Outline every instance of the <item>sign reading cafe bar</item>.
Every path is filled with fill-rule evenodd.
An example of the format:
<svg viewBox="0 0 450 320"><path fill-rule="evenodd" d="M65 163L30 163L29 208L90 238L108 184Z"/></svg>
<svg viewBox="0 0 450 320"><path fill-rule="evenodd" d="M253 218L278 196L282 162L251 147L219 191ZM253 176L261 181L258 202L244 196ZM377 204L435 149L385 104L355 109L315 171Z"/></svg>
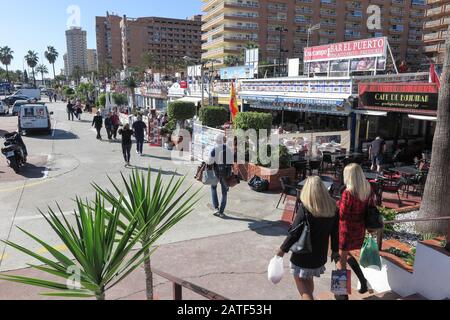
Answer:
<svg viewBox="0 0 450 320"><path fill-rule="evenodd" d="M405 113L431 115L435 116L437 114L438 98L438 90L436 84L422 83L375 83L371 84L359 84L360 103L359 107L362 109L370 110Z"/></svg>

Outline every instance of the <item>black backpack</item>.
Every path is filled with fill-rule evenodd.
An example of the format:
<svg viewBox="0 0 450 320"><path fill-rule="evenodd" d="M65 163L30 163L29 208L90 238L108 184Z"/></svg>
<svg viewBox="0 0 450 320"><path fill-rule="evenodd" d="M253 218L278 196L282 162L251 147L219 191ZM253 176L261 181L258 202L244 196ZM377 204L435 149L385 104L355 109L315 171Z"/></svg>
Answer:
<svg viewBox="0 0 450 320"><path fill-rule="evenodd" d="M269 190L269 181L261 178L262 177L256 176L254 176L248 183L250 187L253 191L260 192L265 192Z"/></svg>

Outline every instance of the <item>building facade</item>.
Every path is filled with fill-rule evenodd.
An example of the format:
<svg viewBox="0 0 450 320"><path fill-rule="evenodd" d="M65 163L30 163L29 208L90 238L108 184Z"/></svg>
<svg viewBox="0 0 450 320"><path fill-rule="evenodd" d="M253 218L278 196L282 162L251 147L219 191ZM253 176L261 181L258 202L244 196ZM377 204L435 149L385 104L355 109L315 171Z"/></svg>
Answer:
<svg viewBox="0 0 450 320"><path fill-rule="evenodd" d="M303 58L303 51L308 42L308 27L320 23L320 29L311 32L309 42L310 46L384 36L388 37L395 60L406 60L413 68L418 67L423 56L422 47L422 29L426 6L425 0L366 0L356 1L332 0L203 0L204 4L202 8L203 14L203 58L221 60L230 55L241 55L246 46L250 43L256 43L260 48L261 60L271 63L277 63L288 58ZM370 5L377 5L381 10L381 29L369 29L367 22L369 18L368 9Z"/></svg>
<svg viewBox="0 0 450 320"><path fill-rule="evenodd" d="M98 63L97 50L95 49L88 49L87 52L87 68L88 72L97 72L98 70Z"/></svg>
<svg viewBox="0 0 450 320"><path fill-rule="evenodd" d="M81 29L82 28L73 27L66 31L67 53L67 73L69 76L72 75L74 68L77 67L81 69L79 70L83 73L87 72L87 32Z"/></svg>
<svg viewBox="0 0 450 320"><path fill-rule="evenodd" d="M160 67L161 71L165 70L173 62L186 56L200 61L201 55L201 19L198 15L186 20L155 17L148 17L133 19L124 16L121 22L122 52L122 63L124 67L133 67L141 65L143 54L151 54Z"/></svg>
<svg viewBox="0 0 450 320"><path fill-rule="evenodd" d="M108 64L113 69L122 69L122 44L121 29L120 25L122 17L112 14L111 15L107 12L105 17L97 16L96 19L96 38L99 69L104 69Z"/></svg>
<svg viewBox="0 0 450 320"><path fill-rule="evenodd" d="M67 53L63 55L64 65L64 76L69 76L68 58L68 57Z"/></svg>
<svg viewBox="0 0 450 320"><path fill-rule="evenodd" d="M433 62L438 65L443 65L444 61L445 42L447 37L449 36L448 31L450 24L450 0L427 0L428 7L426 13L426 20L424 24L424 31L423 40L425 44L424 50L427 56L430 57Z"/></svg>

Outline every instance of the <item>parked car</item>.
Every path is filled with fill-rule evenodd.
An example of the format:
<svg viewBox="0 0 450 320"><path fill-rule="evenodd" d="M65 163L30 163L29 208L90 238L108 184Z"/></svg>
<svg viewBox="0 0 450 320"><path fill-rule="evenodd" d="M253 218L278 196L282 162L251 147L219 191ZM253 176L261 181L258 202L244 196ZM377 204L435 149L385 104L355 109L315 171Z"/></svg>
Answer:
<svg viewBox="0 0 450 320"><path fill-rule="evenodd" d="M18 130L21 134L24 131L28 132L41 131L51 134L51 121L50 116L53 115L53 112L49 112L47 106L44 104L26 104L21 106L18 123Z"/></svg>
<svg viewBox="0 0 450 320"><path fill-rule="evenodd" d="M16 101L23 100L29 100L31 99L27 96L23 96L17 95L15 96L10 96L3 100L3 102L7 104L9 106L13 106Z"/></svg>
<svg viewBox="0 0 450 320"><path fill-rule="evenodd" d="M9 113L9 106L1 101L0 102L0 115L8 115Z"/></svg>

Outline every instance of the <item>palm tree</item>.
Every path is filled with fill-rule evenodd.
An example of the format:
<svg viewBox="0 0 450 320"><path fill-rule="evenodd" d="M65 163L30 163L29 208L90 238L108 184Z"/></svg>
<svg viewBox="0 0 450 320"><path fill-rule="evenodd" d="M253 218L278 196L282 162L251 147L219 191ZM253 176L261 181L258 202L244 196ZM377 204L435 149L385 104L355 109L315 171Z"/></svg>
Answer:
<svg viewBox="0 0 450 320"><path fill-rule="evenodd" d="M134 170L128 181L122 176L126 194L122 193L123 188L110 179L116 194L102 188L94 184L95 189L111 205L122 213L122 218L119 222L119 228L126 230L127 225L133 221L137 221L138 226L135 232L140 232L140 240L143 246L149 242L154 243L164 234L185 217L192 212L199 199L198 195L201 189L198 190L190 195L188 193L192 186L188 186L184 191L181 188L186 178L185 176L176 180L173 175L167 184L163 183L161 170L158 174L155 181L153 181L150 167L146 176L137 170ZM146 292L148 300L153 300L154 296L153 291L153 276L149 251L148 247L145 251L145 256L144 265L146 277Z"/></svg>
<svg viewBox="0 0 450 320"><path fill-rule="evenodd" d="M241 57L233 55L229 55L224 58L224 64L229 67L236 66L237 66L242 62Z"/></svg>
<svg viewBox="0 0 450 320"><path fill-rule="evenodd" d="M7 46L0 48L0 61L6 68L6 73L8 81L9 81L9 74L8 67L11 63L11 62L14 58L13 56L14 52Z"/></svg>
<svg viewBox="0 0 450 320"><path fill-rule="evenodd" d="M82 75L82 71L81 69L78 65L74 67L72 71L72 78L75 79L77 86L80 82L81 77Z"/></svg>
<svg viewBox="0 0 450 320"><path fill-rule="evenodd" d="M45 85L44 76L44 74L48 74L48 69L45 65L41 64L37 66L36 71L39 73L41 73L42 83L44 85Z"/></svg>
<svg viewBox="0 0 450 320"><path fill-rule="evenodd" d="M450 197L448 193L450 189L450 173L448 169L450 166L450 69L450 27L446 44L445 59L441 81L442 85L440 92L438 108L438 121L434 135L432 159L420 212L421 218L433 218L443 216L450 216ZM447 224L437 221L438 222L422 223L418 224L417 228L422 232L444 234L446 230Z"/></svg>
<svg viewBox="0 0 450 320"><path fill-rule="evenodd" d="M152 53L151 52L147 52L143 54L141 58L141 62L142 68L143 66L145 70L150 69L155 70L153 71L161 70L162 66L161 65L160 58Z"/></svg>
<svg viewBox="0 0 450 320"><path fill-rule="evenodd" d="M144 243L141 249L135 252L133 251L136 244L141 240L143 231L137 231L138 223L136 219L129 221L128 225L119 232L121 212L113 208L110 212L106 209L104 200L97 194L94 202L90 203L76 198L77 209L74 216L75 222L72 226L68 221L68 217L58 205L59 213L55 213L50 207L48 214L40 213L70 252L70 256L65 255L34 235L20 228L19 229L49 252L52 258L47 258L11 241L2 241L6 244L20 251L44 264L44 266L31 265L32 268L43 272L61 279L61 282L9 275L1 275L0 279L13 282L55 290L55 292L43 293L44 296L79 298L88 298L95 297L99 300L105 300L105 293L124 279L141 265L149 251L150 243Z"/></svg>
<svg viewBox="0 0 450 320"><path fill-rule="evenodd" d="M47 49L47 51L45 51L45 57L53 67L53 70L54 78L56 77L55 68L55 63L59 55L59 54L56 49L52 46L48 46Z"/></svg>
<svg viewBox="0 0 450 320"><path fill-rule="evenodd" d="M124 85L127 89L128 88L129 93L131 97L132 103L132 107L134 113L136 107L135 100L135 89L137 88L137 84L135 79L132 77L130 77L126 79L125 78Z"/></svg>
<svg viewBox="0 0 450 320"><path fill-rule="evenodd" d="M31 50L30 49L25 57L27 64L30 68L32 68L34 83L35 88L36 86L35 71L34 67L35 68L39 61L38 54L35 52Z"/></svg>

